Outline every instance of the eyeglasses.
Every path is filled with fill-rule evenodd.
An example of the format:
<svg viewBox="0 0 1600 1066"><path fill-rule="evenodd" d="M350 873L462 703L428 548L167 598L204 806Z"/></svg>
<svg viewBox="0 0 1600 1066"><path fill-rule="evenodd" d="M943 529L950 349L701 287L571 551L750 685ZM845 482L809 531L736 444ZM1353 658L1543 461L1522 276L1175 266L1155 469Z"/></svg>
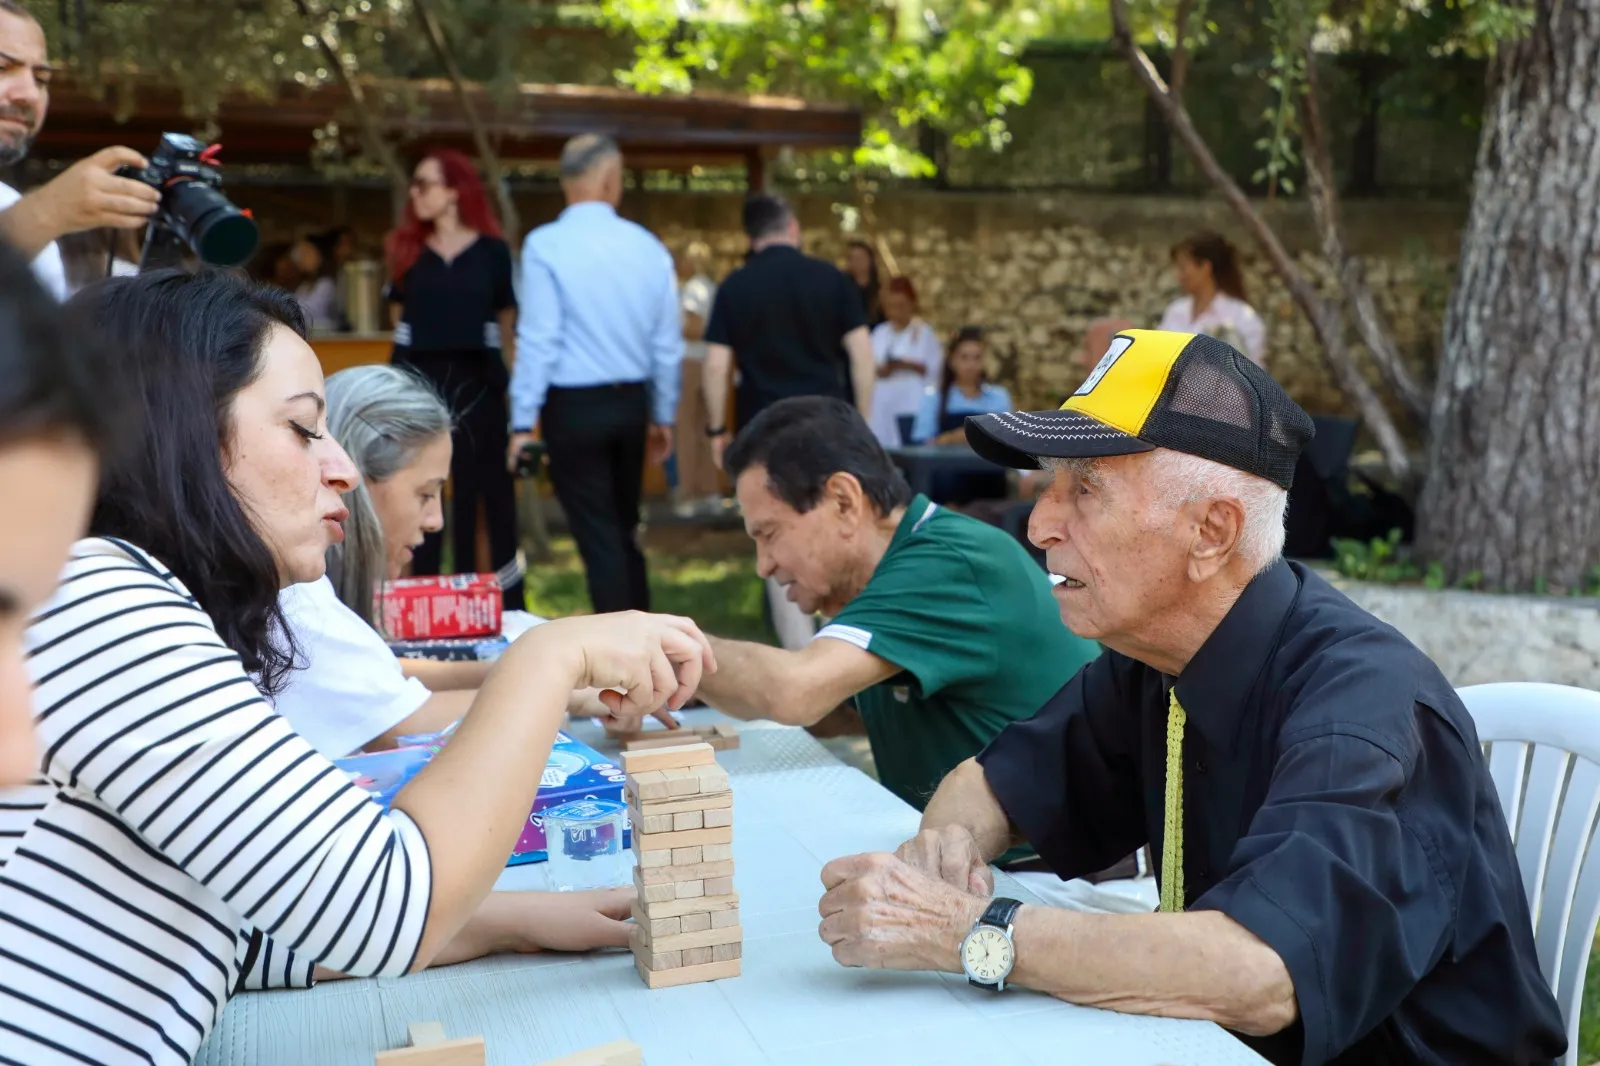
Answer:
<svg viewBox="0 0 1600 1066"><path fill-rule="evenodd" d="M413 191L426 191L431 188L445 186L446 182L420 177L416 177L411 180L409 188Z"/></svg>

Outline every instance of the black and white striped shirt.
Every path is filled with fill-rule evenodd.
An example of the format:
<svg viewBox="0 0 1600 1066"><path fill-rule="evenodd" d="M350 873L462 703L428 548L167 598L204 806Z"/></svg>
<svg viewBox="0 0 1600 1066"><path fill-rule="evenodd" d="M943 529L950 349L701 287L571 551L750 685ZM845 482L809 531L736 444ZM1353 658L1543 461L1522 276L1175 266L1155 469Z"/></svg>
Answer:
<svg viewBox="0 0 1600 1066"><path fill-rule="evenodd" d="M0 792L0 1063L189 1063L233 992L249 988L309 986L314 963L354 975L399 975L410 969L421 939L432 886L427 847L416 825L401 812L385 813L266 704L196 601L165 567L132 546L99 538L78 543L54 598L33 619L26 637L43 765L41 782Z"/></svg>

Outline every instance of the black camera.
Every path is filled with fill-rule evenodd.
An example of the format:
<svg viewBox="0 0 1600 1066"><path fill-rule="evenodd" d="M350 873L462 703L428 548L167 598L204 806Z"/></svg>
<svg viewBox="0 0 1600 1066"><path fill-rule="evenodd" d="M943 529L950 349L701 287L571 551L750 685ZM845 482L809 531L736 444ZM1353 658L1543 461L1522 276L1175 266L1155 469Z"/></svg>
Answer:
<svg viewBox="0 0 1600 1066"><path fill-rule="evenodd" d="M178 264L186 245L203 263L229 268L246 262L255 251L259 232L253 219L230 202L220 191L222 180L216 157L221 145L209 145L182 133L165 133L146 168L121 167L117 175L146 183L161 192L161 203L147 231L141 268Z"/></svg>

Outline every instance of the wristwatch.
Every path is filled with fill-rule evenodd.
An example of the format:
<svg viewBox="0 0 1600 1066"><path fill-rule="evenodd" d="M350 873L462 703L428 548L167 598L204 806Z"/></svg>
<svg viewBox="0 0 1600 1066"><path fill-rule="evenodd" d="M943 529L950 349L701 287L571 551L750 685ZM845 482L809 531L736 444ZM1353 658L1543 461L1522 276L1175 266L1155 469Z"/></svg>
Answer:
<svg viewBox="0 0 1600 1066"><path fill-rule="evenodd" d="M1015 951L1012 936L1014 916L1022 904L1016 899L997 897L990 904L963 941L961 951L962 966L971 984L998 992L1004 990L1006 980L1014 967Z"/></svg>
<svg viewBox="0 0 1600 1066"><path fill-rule="evenodd" d="M705 431L705 435L709 438L715 438L723 435L727 433L726 427L714 428L708 426Z"/></svg>

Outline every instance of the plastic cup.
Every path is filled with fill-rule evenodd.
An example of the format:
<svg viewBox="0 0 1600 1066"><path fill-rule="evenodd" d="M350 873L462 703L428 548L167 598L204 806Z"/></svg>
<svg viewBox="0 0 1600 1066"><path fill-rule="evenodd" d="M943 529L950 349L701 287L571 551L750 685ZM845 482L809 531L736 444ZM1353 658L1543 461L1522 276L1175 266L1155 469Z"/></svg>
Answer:
<svg viewBox="0 0 1600 1066"><path fill-rule="evenodd" d="M623 847L627 808L621 803L583 798L541 812L546 837L550 884L557 891L577 891L621 886L631 882L632 855Z"/></svg>

